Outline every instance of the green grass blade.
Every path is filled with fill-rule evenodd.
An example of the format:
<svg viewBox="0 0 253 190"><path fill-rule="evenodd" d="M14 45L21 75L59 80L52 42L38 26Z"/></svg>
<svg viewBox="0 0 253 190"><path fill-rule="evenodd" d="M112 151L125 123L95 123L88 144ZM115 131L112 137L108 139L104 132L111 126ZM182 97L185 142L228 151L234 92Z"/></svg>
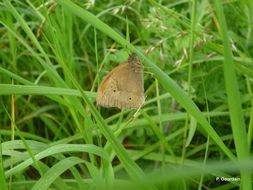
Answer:
<svg viewBox="0 0 253 190"><path fill-rule="evenodd" d="M79 158L75 157L69 157L61 160L49 169L35 184L32 188L32 190L44 190L49 189L50 186L61 174L75 165L83 163L86 163L90 165L89 163ZM93 171L95 171L94 168Z"/></svg>
<svg viewBox="0 0 253 190"><path fill-rule="evenodd" d="M1 88L0 95L12 95L10 94L17 95L56 95L75 96L81 96L81 94L78 90L72 89L63 88L53 87L42 86L36 85L32 86L28 85L16 85L0 84L0 90ZM94 93L87 91L84 93L89 97L95 98L95 93Z"/></svg>
<svg viewBox="0 0 253 190"><path fill-rule="evenodd" d="M0 130L0 143L1 141L0 148L0 187L2 190L6 190L8 189L5 176L3 164L3 160L2 149L2 137L1 139L2 135Z"/></svg>
<svg viewBox="0 0 253 190"><path fill-rule="evenodd" d="M59 144L61 145L56 145L48 148L48 149L42 151L35 155L35 159L38 160L50 156L54 154L68 152L68 151L73 152L86 152L97 155L104 159L105 160L109 161L109 157L107 153L101 148L94 145L90 145L86 144L87 145L69 144ZM28 159L9 170L5 172L5 174L7 177L21 171L22 170L26 168L30 165L33 164L33 160L30 158Z"/></svg>
<svg viewBox="0 0 253 190"><path fill-rule="evenodd" d="M59 0L59 4L63 5L65 7L74 14L78 16L104 33L125 47L139 55L143 60L146 66L153 72L155 76L163 87L188 111L188 113L192 115L201 125L203 131L210 135L210 137L221 149L230 159L235 160L235 157L229 149L228 149L219 136L208 122L204 116L193 102L187 95L178 85L174 80L173 80L157 66L151 61L147 58L132 45L126 40L117 33L114 30L87 11L78 6L72 2L68 0Z"/></svg>
<svg viewBox="0 0 253 190"><path fill-rule="evenodd" d="M218 28L220 31L224 46L224 70L226 89L230 114L230 119L231 121L234 140L237 155L239 160L245 159L249 157L249 152L247 140L246 127L244 121L240 100L240 96L238 83L234 65L232 51L230 46L228 34L225 17L223 11L220 1L216 0L215 3L215 8L217 16L219 22L219 26ZM251 175L242 171L241 176L241 189L252 189L252 182Z"/></svg>

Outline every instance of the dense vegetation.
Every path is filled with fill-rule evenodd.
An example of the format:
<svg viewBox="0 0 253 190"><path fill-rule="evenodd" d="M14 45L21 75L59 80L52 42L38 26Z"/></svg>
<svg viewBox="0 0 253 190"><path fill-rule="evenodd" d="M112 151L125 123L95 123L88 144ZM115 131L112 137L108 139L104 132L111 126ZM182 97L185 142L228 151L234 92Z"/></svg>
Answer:
<svg viewBox="0 0 253 190"><path fill-rule="evenodd" d="M67 189L216 189L252 189L253 157L252 159L253 112L253 0L207 1L186 0L176 1L169 0L159 1L152 0L140 1L131 0L125 1L115 0L103 1L37 0L15 1L3 0L0 4L0 138L1 142L0 177L0 189ZM144 66L145 105L140 110L97 107L95 101L97 87L106 73L125 61L131 52L136 53Z"/></svg>

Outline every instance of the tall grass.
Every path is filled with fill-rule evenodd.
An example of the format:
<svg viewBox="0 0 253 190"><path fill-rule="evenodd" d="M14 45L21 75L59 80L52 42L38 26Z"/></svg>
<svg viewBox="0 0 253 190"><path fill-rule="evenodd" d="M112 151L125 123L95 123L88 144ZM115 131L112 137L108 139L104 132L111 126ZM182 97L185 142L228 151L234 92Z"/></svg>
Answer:
<svg viewBox="0 0 253 190"><path fill-rule="evenodd" d="M49 1L11 1L5 0L1 2L0 23L0 43L1 47L0 58L1 131L1 145L0 173L1 189L130 189L205 189L214 188L227 189L232 188L251 189L253 165L251 144L253 127L252 92L253 63L252 58L252 1L222 3L218 1L181 1L173 3L159 3L155 1L88 1L84 3L69 0ZM113 108L99 108L95 106L95 90L103 76L115 66L125 61L129 52L134 52L138 55L145 67L145 84L146 104L139 110L120 110Z"/></svg>

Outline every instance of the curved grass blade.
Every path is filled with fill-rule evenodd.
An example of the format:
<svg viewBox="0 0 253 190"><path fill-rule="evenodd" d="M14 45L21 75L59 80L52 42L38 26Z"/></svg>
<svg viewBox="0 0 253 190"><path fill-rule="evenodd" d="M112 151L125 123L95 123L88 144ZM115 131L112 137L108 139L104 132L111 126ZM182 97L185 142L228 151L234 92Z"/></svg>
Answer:
<svg viewBox="0 0 253 190"><path fill-rule="evenodd" d="M58 2L67 9L75 15L81 18L101 31L119 43L123 46L134 52L144 60L144 64L152 71L160 83L187 111L190 114L201 124L201 129L207 133L210 137L221 149L230 159L235 160L235 157L232 152L228 149L219 136L212 127L198 108L182 89L178 85L174 80L173 80L165 73L151 61L147 58L130 43L121 36L106 24L101 21L97 17L68 0L59 0Z"/></svg>

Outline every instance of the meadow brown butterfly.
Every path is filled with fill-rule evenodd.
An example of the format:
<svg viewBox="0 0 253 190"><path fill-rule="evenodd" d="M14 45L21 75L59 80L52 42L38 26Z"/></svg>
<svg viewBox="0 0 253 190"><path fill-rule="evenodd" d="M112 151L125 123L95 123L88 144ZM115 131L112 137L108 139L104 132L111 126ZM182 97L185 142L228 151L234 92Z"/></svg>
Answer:
<svg viewBox="0 0 253 190"><path fill-rule="evenodd" d="M109 73L104 77L99 87L97 92L96 103L101 106L108 107L117 107L121 109L128 108L140 108L144 104L145 100L144 96L143 73L143 67L139 60L135 54L131 54L129 57L127 62L121 64L115 68Z"/></svg>

